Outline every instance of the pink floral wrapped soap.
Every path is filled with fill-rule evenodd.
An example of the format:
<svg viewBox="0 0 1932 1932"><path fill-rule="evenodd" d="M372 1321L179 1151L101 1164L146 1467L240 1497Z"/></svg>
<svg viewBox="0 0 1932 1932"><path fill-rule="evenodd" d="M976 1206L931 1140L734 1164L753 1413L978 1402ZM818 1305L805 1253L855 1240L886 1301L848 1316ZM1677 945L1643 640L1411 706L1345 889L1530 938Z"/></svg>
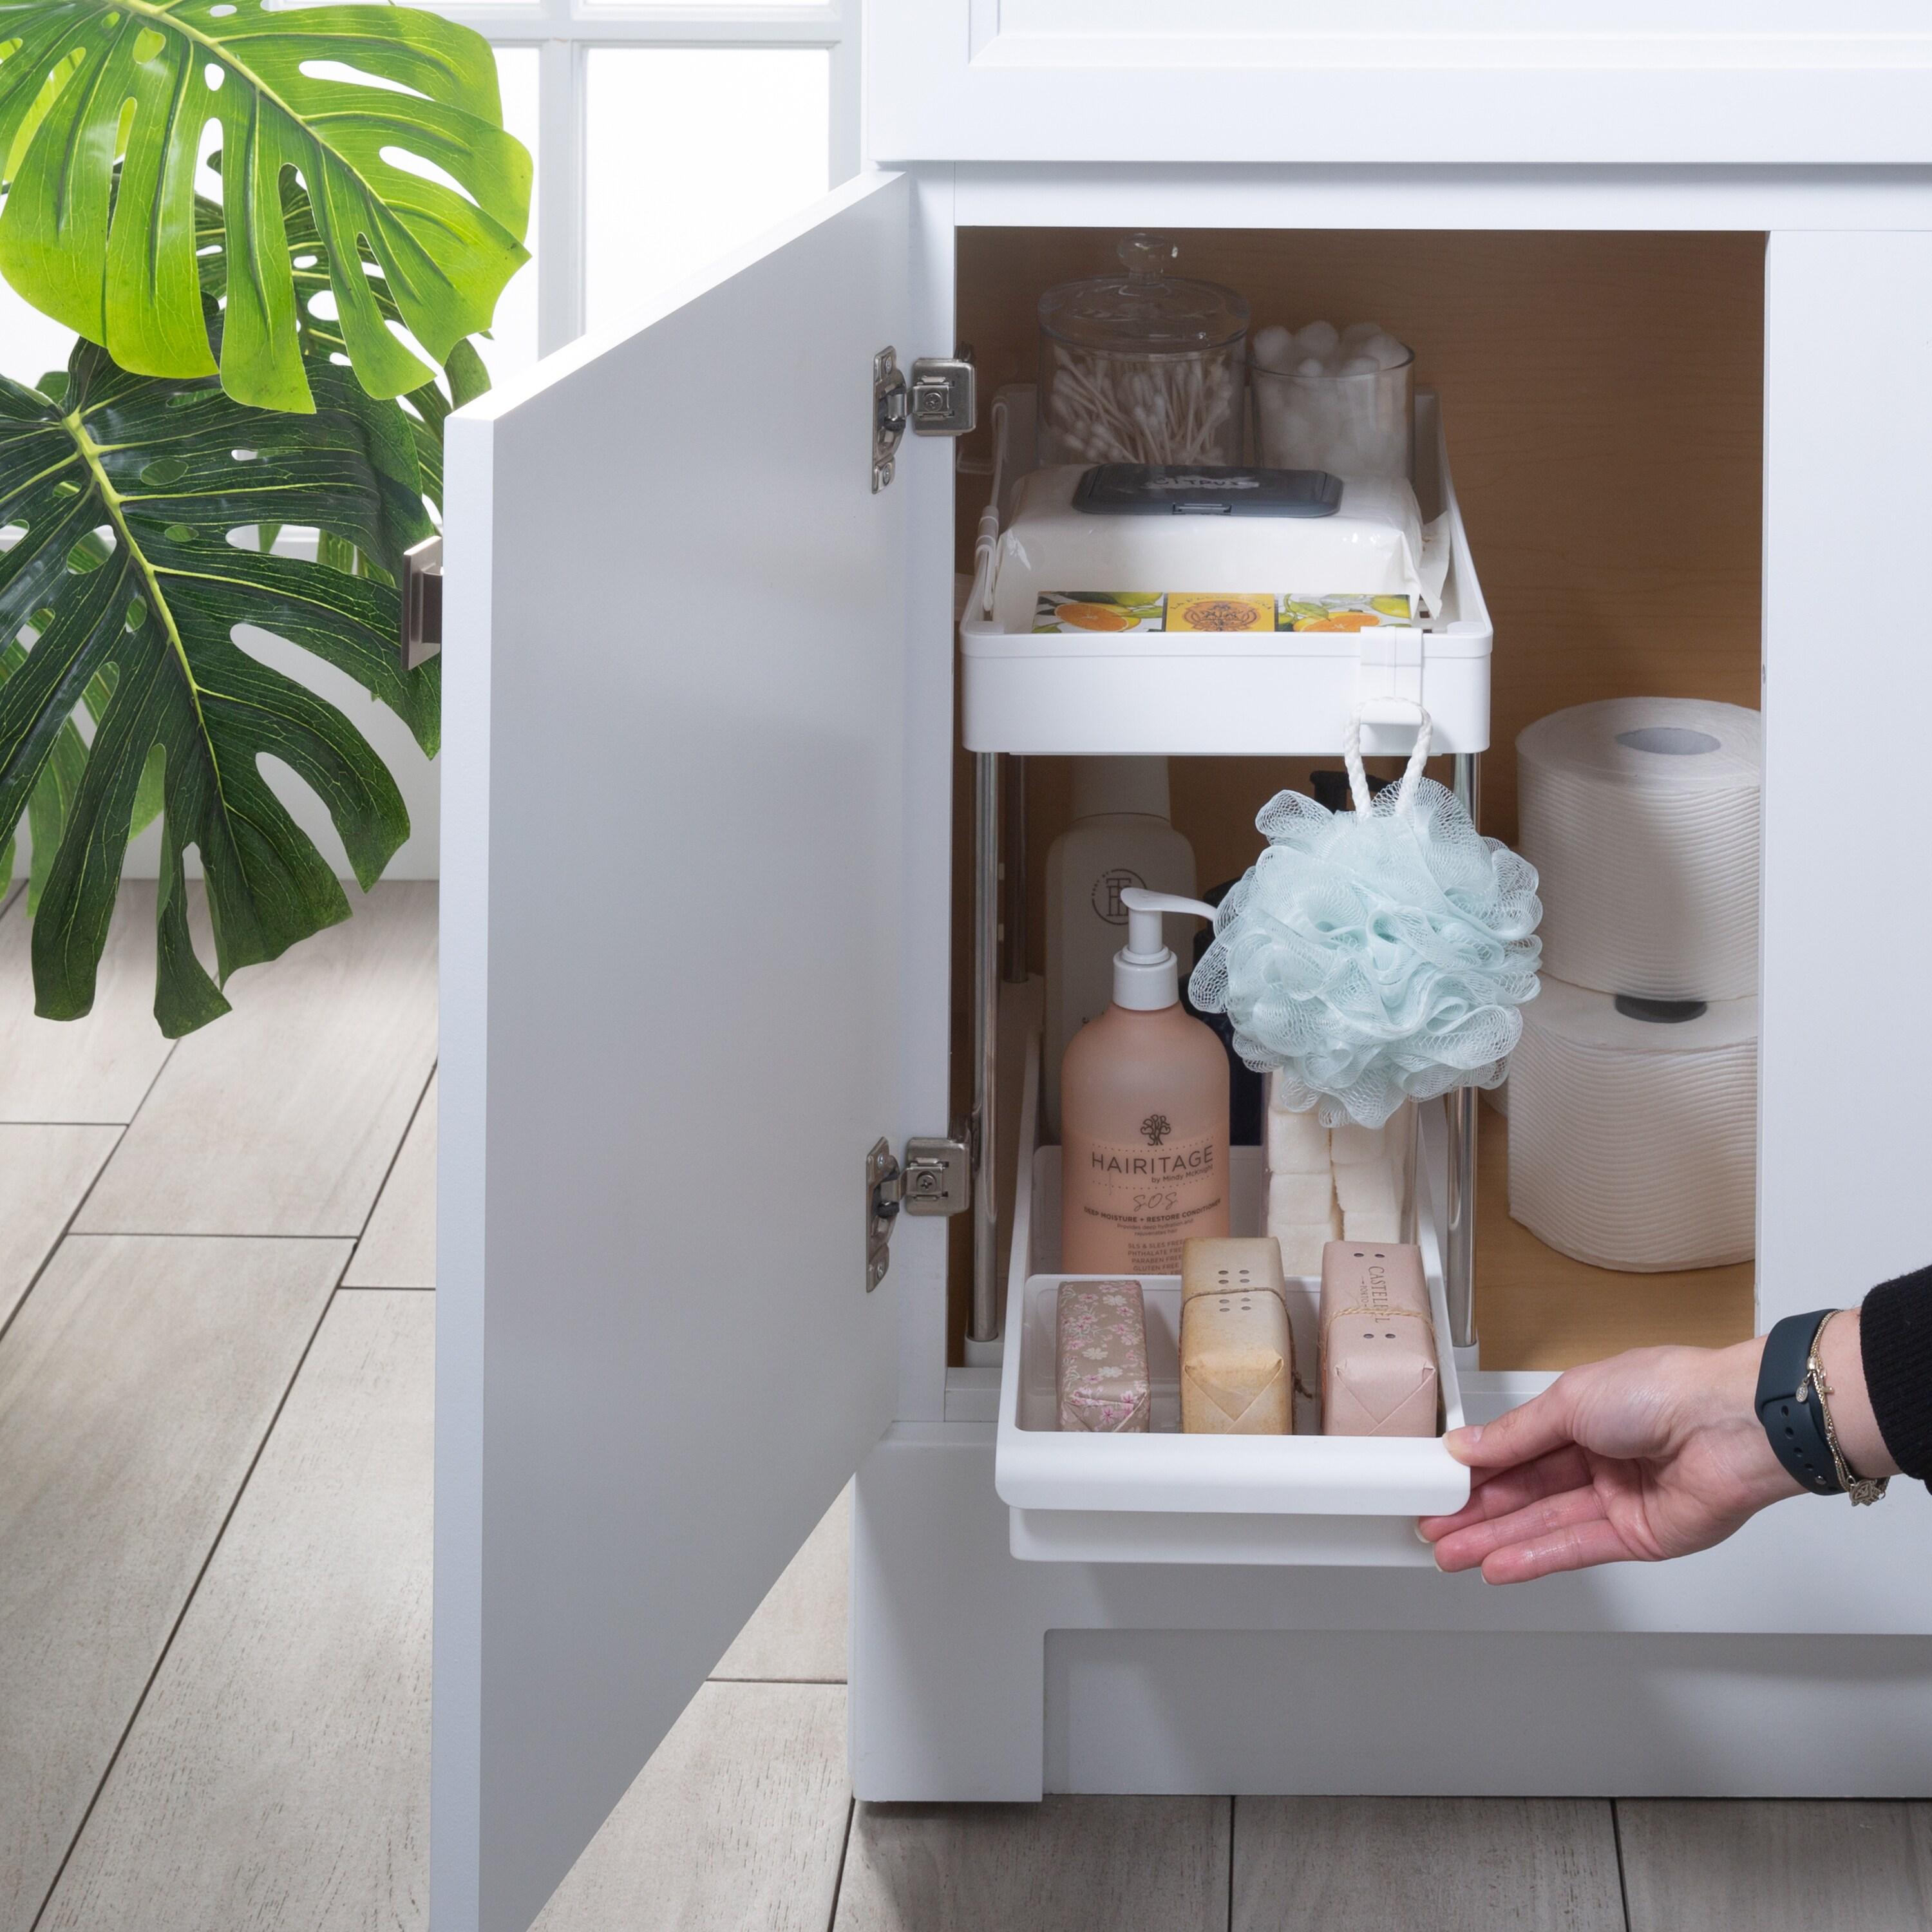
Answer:
<svg viewBox="0 0 1932 1932"><path fill-rule="evenodd" d="M1061 1282L1057 1309L1057 1378L1059 1429L1099 1432L1148 1432L1150 1426L1150 1401L1144 1300L1138 1281L1125 1279Z"/></svg>

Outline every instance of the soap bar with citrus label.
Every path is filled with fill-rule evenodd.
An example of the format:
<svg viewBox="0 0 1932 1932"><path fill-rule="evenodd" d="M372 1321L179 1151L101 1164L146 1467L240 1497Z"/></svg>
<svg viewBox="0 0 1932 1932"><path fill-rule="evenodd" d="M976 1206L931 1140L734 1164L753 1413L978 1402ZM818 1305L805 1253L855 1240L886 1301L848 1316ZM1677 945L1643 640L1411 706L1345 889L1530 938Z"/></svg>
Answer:
<svg viewBox="0 0 1932 1932"><path fill-rule="evenodd" d="M1179 1348L1182 1427L1184 1433L1286 1434L1292 1427L1293 1345L1286 1308L1281 1254L1275 1239L1197 1238L1186 1242L1182 1262L1182 1305Z"/></svg>

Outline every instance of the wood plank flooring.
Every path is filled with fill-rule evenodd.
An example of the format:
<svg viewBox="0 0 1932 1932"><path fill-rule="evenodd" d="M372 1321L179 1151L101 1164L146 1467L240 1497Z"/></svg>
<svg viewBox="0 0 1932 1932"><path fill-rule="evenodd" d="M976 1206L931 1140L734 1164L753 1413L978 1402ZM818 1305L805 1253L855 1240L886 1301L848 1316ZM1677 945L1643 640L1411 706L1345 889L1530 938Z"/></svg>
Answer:
<svg viewBox="0 0 1932 1932"><path fill-rule="evenodd" d="M41 1924L46 1932L87 1928L356 1928L422 1924L427 1886L433 1298L416 1293L380 1292L335 1297L281 1414Z"/></svg>
<svg viewBox="0 0 1932 1932"><path fill-rule="evenodd" d="M432 1289L435 1284L437 1087L433 1076L379 1196L346 1276L344 1286Z"/></svg>
<svg viewBox="0 0 1932 1932"><path fill-rule="evenodd" d="M1231 1802L1226 1798L1137 1797L1048 1798L1037 1805L866 1805L857 1808L834 1925L836 1932L983 1932L1023 1926L1037 1932L1222 1932L1228 1923Z"/></svg>
<svg viewBox="0 0 1932 1932"><path fill-rule="evenodd" d="M1612 1806L1607 1801L1244 1798L1237 1801L1231 1932L1382 1932L1390 1926L1427 1927L1430 1932L1624 1932Z"/></svg>
<svg viewBox="0 0 1932 1932"><path fill-rule="evenodd" d="M67 1023L42 1020L34 1015L30 958L32 926L26 913L24 891L16 892L0 916L0 1120L124 1122L131 1120L176 1044L161 1035L152 1017L155 950L155 886L151 880L122 885L101 962L93 1010L86 1018Z"/></svg>
<svg viewBox="0 0 1932 1932"><path fill-rule="evenodd" d="M346 1243L68 1237L0 1344L0 1703L6 1742L0 1756L0 1927L26 1932L68 1851L308 1346L349 1255Z"/></svg>
<svg viewBox="0 0 1932 1932"><path fill-rule="evenodd" d="M1932 1805L1923 1803L1624 1801L1618 1807L1631 1932L1924 1932L1932 1923Z"/></svg>
<svg viewBox="0 0 1932 1932"><path fill-rule="evenodd" d="M380 886L346 926L234 982L235 1014L174 1048L152 1029L151 887L124 888L95 1014L72 1028L31 1020L24 908L0 907L0 1932L424 1932L436 1096L434 888ZM850 1498L842 1498L808 1540L546 1909L543 1931L1010 1932L1345 1932L1387 1926L1489 1932L1893 1932L1932 1925L1932 1805L1054 1797L1039 1806L852 1806L846 1780L844 1694Z"/></svg>
<svg viewBox="0 0 1932 1932"><path fill-rule="evenodd" d="M234 1011L178 1043L76 1223L79 1232L158 1232L303 1236L360 1235L433 1070L435 1050L436 900L434 885L395 884L349 921L318 934L275 962L236 974L227 990Z"/></svg>
<svg viewBox="0 0 1932 1932"><path fill-rule="evenodd" d="M44 1124L0 1125L0 1332L6 1325L40 1268L48 1258L122 1135L118 1126Z"/></svg>

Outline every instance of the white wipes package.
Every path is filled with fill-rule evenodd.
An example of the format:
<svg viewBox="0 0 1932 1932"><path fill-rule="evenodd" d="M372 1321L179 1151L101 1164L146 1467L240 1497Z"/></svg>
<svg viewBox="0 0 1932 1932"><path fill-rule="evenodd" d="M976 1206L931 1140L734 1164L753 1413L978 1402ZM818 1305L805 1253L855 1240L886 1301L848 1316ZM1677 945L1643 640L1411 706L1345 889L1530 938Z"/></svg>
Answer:
<svg viewBox="0 0 1932 1932"><path fill-rule="evenodd" d="M1249 592L1266 597L1298 590L1330 595L1403 594L1426 608L1421 520L1413 490L1406 481L1346 482L1336 513L1314 518L1094 515L1076 508L1073 497L1086 466L1070 465L1036 470L1021 479L1011 519L999 542L993 614L1000 630L1031 634L1040 597L1094 592Z"/></svg>

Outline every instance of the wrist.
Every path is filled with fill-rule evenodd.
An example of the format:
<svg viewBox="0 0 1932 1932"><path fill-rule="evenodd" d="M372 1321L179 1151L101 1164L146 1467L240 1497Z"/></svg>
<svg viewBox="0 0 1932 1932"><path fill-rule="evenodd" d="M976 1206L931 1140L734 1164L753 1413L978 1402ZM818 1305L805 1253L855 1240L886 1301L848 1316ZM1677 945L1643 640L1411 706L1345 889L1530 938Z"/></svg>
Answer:
<svg viewBox="0 0 1932 1932"><path fill-rule="evenodd" d="M1756 1390L1766 1340L1761 1335L1714 1352L1705 1383L1708 1415L1706 1426L1722 1435L1732 1447L1731 1464L1752 1509L1804 1492L1772 1448L1756 1408Z"/></svg>
<svg viewBox="0 0 1932 1932"><path fill-rule="evenodd" d="M1898 1474L1898 1466L1888 1450L1879 1428L1867 1388L1863 1367L1860 1311L1852 1308L1833 1315L1824 1325L1816 1348L1827 1388L1830 1415L1842 1456L1854 1475L1874 1480Z"/></svg>

